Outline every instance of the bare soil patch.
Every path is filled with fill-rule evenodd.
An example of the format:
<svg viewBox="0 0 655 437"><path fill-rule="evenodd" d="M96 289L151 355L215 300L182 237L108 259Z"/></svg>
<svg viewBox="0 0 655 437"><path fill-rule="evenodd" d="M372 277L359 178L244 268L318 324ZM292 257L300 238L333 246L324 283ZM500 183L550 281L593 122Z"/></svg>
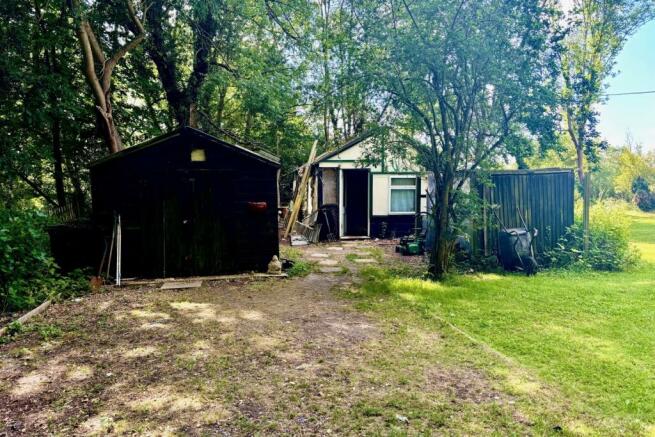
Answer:
<svg viewBox="0 0 655 437"><path fill-rule="evenodd" d="M162 290L152 287L110 288L77 301L55 304L33 323L57 324L63 335L45 342L36 332L23 334L9 344L0 345L0 434L13 435L165 434L214 435L289 434L354 434L389 431L389 427L417 431L444 426L444 417L453 416L452 397L472 403L487 402L497 395L482 381L483 376L434 367L431 357L416 358L427 344L438 350L440 340L431 333L419 333L399 345L395 334L403 327L367 317L354 309L351 301L340 298L338 289L351 287L357 281L356 270L364 266L346 260L347 253L357 250L371 256L372 243L351 246L304 247L308 260L312 251L326 253L326 247L342 248L327 251L329 258L350 273L313 273L301 279L252 281L212 281L196 289ZM431 413L399 422L393 417L409 415L405 410L419 407Z"/></svg>

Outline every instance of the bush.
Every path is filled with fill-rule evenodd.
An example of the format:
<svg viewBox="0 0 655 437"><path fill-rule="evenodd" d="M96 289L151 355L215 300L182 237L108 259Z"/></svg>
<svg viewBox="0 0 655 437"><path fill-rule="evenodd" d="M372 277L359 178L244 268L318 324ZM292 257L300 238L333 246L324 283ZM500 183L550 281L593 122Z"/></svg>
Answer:
<svg viewBox="0 0 655 437"><path fill-rule="evenodd" d="M655 211L655 194L649 191L643 190L638 190L633 197L633 201L638 208L644 212L648 212Z"/></svg>
<svg viewBox="0 0 655 437"><path fill-rule="evenodd" d="M584 232L582 224L578 222L570 227L554 249L544 254L544 262L549 267L569 267L607 271L620 271L634 265L638 260L638 253L629 245L629 222L626 215L627 206L620 202L607 201L596 204L591 208L590 215L589 250L587 254L584 253Z"/></svg>
<svg viewBox="0 0 655 437"><path fill-rule="evenodd" d="M82 273L78 272L67 277L60 275L54 260L50 257L48 239L45 229L47 218L42 212L35 210L16 210L0 209L0 311L15 311L28 309L36 306L48 298L67 297L88 292L88 282Z"/></svg>
<svg viewBox="0 0 655 437"><path fill-rule="evenodd" d="M633 203L641 210L645 212L650 212L655 210L655 193L651 192L649 185L645 178L639 176L632 182Z"/></svg>
<svg viewBox="0 0 655 437"><path fill-rule="evenodd" d="M634 179L632 183L631 190L633 194L637 194L638 192L643 191L649 192L650 190L649 185L645 178L641 177L643 176L639 176Z"/></svg>

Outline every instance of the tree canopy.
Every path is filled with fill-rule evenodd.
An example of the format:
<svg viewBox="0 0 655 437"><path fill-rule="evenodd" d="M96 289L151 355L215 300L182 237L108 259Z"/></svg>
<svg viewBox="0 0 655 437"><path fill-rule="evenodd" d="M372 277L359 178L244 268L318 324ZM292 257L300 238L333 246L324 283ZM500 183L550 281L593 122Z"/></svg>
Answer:
<svg viewBox="0 0 655 437"><path fill-rule="evenodd" d="M253 149L264 150L282 157L282 199L288 199L295 170L306 161L311 142L318 138L321 150L329 150L364 132L372 132L385 147L412 156L437 177L433 214L439 236L433 266L437 276L445 271L447 245L459 225L458 208L465 204L463 186L474 171L509 164L526 167L553 154L574 155L581 180L590 162L596 162L605 147L597 131L597 110L603 99L603 86L626 39L655 12L652 0L574 0L566 11L557 0L318 0L314 2L263 0L4 0L0 6L0 35L5 43L0 49L0 198L6 205L89 208L88 169L89 162L180 126L193 126ZM614 188L624 193L636 177L648 172L630 165L635 170Z"/></svg>

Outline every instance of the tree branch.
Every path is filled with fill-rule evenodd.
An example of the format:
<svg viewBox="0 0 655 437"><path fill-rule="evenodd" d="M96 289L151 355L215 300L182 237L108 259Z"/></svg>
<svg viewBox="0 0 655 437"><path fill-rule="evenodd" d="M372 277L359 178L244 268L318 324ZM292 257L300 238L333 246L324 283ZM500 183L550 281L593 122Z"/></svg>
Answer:
<svg viewBox="0 0 655 437"><path fill-rule="evenodd" d="M119 61L130 51L139 45L145 37L145 31L141 22L136 13L132 0L126 0L127 8L130 19L136 28L138 32L132 40L122 46L113 54L109 60L105 62L104 70L102 76L102 87L104 92L108 91L111 85L111 78L113 70Z"/></svg>

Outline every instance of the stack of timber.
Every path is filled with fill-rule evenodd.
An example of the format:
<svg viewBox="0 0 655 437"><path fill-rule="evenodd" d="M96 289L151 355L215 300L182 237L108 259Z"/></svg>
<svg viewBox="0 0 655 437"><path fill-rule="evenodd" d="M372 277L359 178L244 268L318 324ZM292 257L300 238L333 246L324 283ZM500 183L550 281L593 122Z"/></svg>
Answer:
<svg viewBox="0 0 655 437"><path fill-rule="evenodd" d="M320 233L320 228L316 232L311 225L301 223L297 221L304 199L307 187L311 165L316 157L317 140L315 141L312 147L307 164L303 167L301 181L296 191L283 236L284 239L287 239L293 229L299 227L301 236L302 235L309 241L315 242L318 241L318 236ZM315 234L315 241L313 241L305 236L306 235L311 236L313 240ZM307 227L313 228L308 230Z"/></svg>

